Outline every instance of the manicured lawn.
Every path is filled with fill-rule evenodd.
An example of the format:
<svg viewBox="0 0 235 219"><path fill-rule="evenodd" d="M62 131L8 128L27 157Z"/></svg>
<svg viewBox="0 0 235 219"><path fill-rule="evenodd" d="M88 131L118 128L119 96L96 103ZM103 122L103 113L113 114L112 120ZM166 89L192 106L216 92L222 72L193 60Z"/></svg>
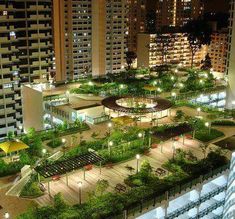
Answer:
<svg viewBox="0 0 235 219"><path fill-rule="evenodd" d="M201 129L197 131L196 130L195 137L195 138L203 142L208 142L213 140L219 137L225 136L224 135L224 133L215 129L211 129L210 133L209 135L209 130L208 128L206 129Z"/></svg>

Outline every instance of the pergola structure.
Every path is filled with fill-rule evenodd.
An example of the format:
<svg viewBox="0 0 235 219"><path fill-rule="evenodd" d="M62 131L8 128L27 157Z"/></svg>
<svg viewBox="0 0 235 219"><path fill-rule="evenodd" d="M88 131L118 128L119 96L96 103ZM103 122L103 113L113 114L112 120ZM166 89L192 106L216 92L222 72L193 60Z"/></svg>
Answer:
<svg viewBox="0 0 235 219"><path fill-rule="evenodd" d="M89 153L82 155L77 156L60 161L55 162L52 164L40 166L38 166L35 168L36 172L45 178L53 177L54 176L58 175L62 175L75 170L78 169L86 167L84 166L100 163L103 161L103 158L93 152L89 152Z"/></svg>

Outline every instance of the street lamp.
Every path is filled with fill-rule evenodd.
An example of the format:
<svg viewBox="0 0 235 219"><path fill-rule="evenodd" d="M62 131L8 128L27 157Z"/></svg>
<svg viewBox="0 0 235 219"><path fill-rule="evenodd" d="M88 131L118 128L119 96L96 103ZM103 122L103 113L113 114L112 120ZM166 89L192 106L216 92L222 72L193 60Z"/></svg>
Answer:
<svg viewBox="0 0 235 219"><path fill-rule="evenodd" d="M93 82L89 81L88 84L89 86L93 86L94 85Z"/></svg>
<svg viewBox="0 0 235 219"><path fill-rule="evenodd" d="M109 154L111 154L111 148L113 145L113 143L114 142L110 141L109 140L108 145Z"/></svg>
<svg viewBox="0 0 235 219"><path fill-rule="evenodd" d="M173 154L173 158L174 160L175 154L176 142L174 141L172 146Z"/></svg>
<svg viewBox="0 0 235 219"><path fill-rule="evenodd" d="M4 217L5 219L9 219L10 217L10 215L7 211L4 215Z"/></svg>
<svg viewBox="0 0 235 219"><path fill-rule="evenodd" d="M108 123L109 135L111 133L112 123L110 122Z"/></svg>
<svg viewBox="0 0 235 219"><path fill-rule="evenodd" d="M136 169L137 167L136 171L138 174L139 170L139 163L140 155L138 154L137 153L136 158L137 164L136 162L137 166Z"/></svg>
<svg viewBox="0 0 235 219"><path fill-rule="evenodd" d="M172 98L176 99L176 93L174 92L171 93Z"/></svg>
<svg viewBox="0 0 235 219"><path fill-rule="evenodd" d="M201 108L199 107L197 109L198 115L199 117L201 110Z"/></svg>
<svg viewBox="0 0 235 219"><path fill-rule="evenodd" d="M82 182L80 181L78 182L79 192L79 203L81 206L81 200L82 202L81 198L81 194L82 190L81 192L82 186Z"/></svg>
<svg viewBox="0 0 235 219"><path fill-rule="evenodd" d="M45 148L43 149L42 150L43 155L45 155L47 151Z"/></svg>
<svg viewBox="0 0 235 219"><path fill-rule="evenodd" d="M211 125L208 121L207 123L206 121L205 126L208 127L209 133L210 135L211 131Z"/></svg>

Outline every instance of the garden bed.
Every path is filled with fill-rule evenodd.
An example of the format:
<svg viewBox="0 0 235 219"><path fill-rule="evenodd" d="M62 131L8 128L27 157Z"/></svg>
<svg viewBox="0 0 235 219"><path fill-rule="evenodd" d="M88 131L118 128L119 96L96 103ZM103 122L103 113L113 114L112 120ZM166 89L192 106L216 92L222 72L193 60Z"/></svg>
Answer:
<svg viewBox="0 0 235 219"><path fill-rule="evenodd" d="M210 134L208 129L204 128L204 129L197 130L195 134L195 138L203 142L208 142L224 136L224 133L220 131L215 129L211 129L210 132Z"/></svg>
<svg viewBox="0 0 235 219"><path fill-rule="evenodd" d="M217 121L213 121L212 124L214 126L235 126L235 122L230 120L215 120Z"/></svg>

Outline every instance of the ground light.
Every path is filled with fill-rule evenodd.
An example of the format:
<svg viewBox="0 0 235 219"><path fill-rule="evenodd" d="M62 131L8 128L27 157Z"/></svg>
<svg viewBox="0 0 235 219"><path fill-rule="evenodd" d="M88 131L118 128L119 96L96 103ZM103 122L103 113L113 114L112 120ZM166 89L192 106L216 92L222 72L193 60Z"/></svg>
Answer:
<svg viewBox="0 0 235 219"><path fill-rule="evenodd" d="M4 215L4 217L5 219L9 219L10 217L10 215L7 211Z"/></svg>
<svg viewBox="0 0 235 219"><path fill-rule="evenodd" d="M78 182L79 192L79 204L83 203L82 202L81 197L82 190L81 192L82 186L82 182L80 181Z"/></svg>
<svg viewBox="0 0 235 219"><path fill-rule="evenodd" d="M136 156L136 163L137 161L136 166L137 164L136 169L137 174L139 171L139 163L140 155L138 153Z"/></svg>
<svg viewBox="0 0 235 219"><path fill-rule="evenodd" d="M201 110L201 109L199 106L197 109L197 113L199 117Z"/></svg>

